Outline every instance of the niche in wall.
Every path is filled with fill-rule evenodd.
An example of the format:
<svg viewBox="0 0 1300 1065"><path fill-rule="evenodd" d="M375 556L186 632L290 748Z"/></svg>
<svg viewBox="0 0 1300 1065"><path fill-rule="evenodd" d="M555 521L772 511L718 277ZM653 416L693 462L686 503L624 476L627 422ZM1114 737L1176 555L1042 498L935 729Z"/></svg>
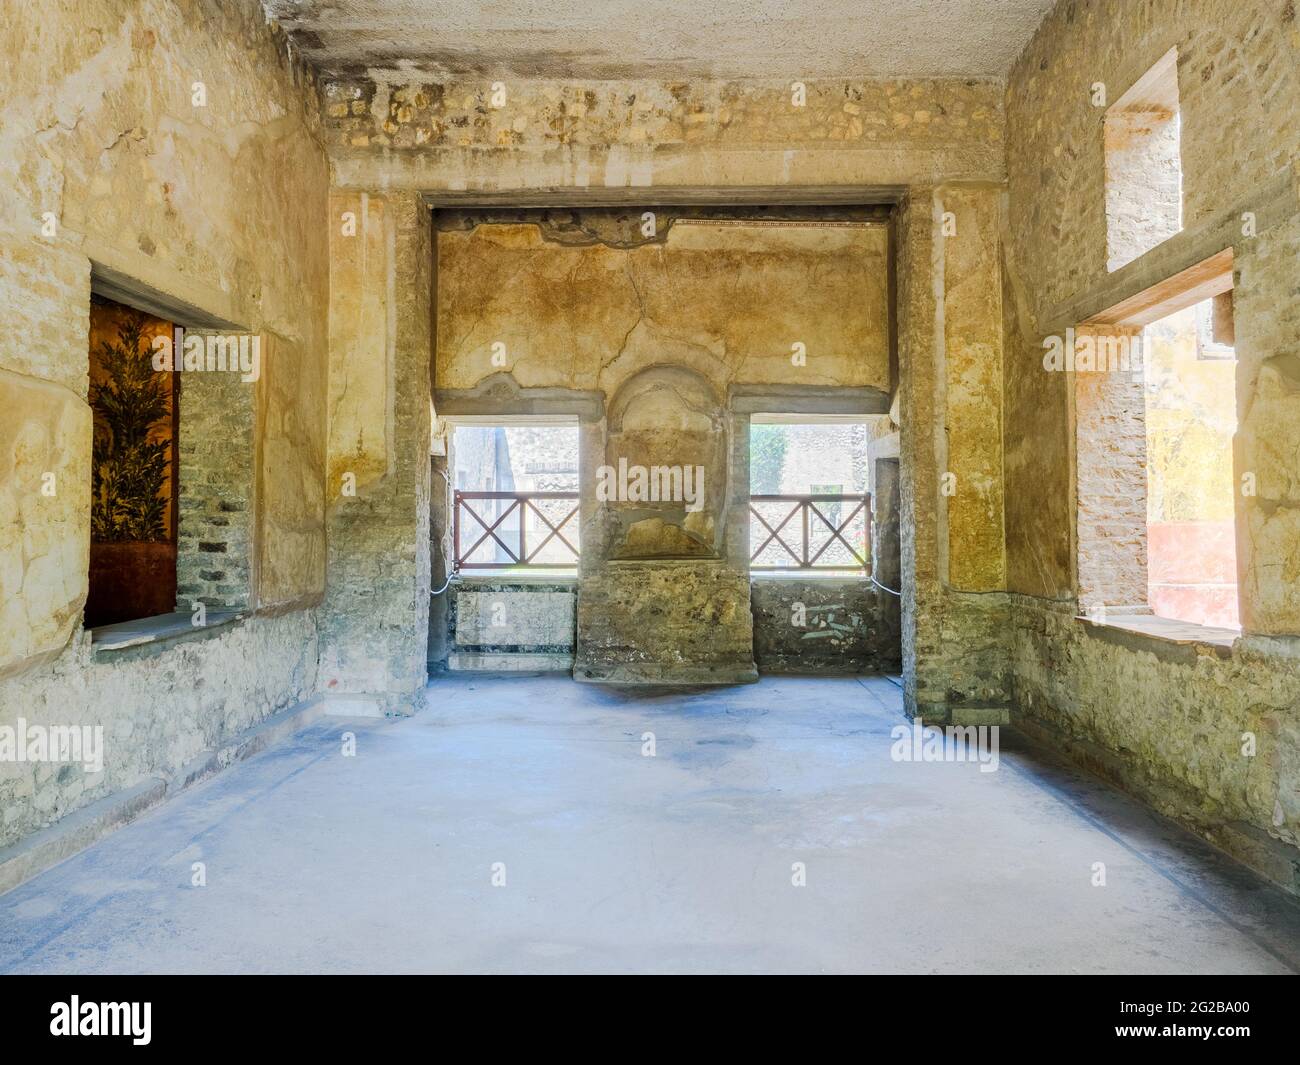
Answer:
<svg viewBox="0 0 1300 1065"><path fill-rule="evenodd" d="M619 488L604 505L611 527L610 558L621 559L717 558L720 553L720 532L727 493L728 435L719 400L704 377L685 367L661 367L644 370L625 383L611 403L605 452L606 474Z"/></svg>

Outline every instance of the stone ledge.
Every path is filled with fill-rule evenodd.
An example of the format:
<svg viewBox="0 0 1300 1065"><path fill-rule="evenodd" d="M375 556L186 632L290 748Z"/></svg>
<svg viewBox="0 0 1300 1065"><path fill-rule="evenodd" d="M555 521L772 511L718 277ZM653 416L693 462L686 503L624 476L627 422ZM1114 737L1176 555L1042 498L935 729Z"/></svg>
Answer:
<svg viewBox="0 0 1300 1065"><path fill-rule="evenodd" d="M202 638L228 627L248 617L248 612L241 610L214 610L209 612L204 626L194 626L190 613L180 611L116 624L101 626L90 630L92 650L97 656L148 645Z"/></svg>
<svg viewBox="0 0 1300 1065"><path fill-rule="evenodd" d="M494 575L486 573L466 573L462 571L452 577L450 587L471 590L509 590L517 586L521 590L532 591L547 585L554 585L558 591L576 591L578 579L576 571L554 574L540 573L519 573L508 575Z"/></svg>
<svg viewBox="0 0 1300 1065"><path fill-rule="evenodd" d="M1233 647L1240 635L1236 630L1205 626L1149 615L1108 616L1105 621L1081 615L1075 619L1084 624L1084 631L1097 638L1137 651L1147 651L1164 660L1177 661L1193 661L1198 654L1211 653L1226 658L1231 656Z"/></svg>
<svg viewBox="0 0 1300 1065"><path fill-rule="evenodd" d="M300 729L325 713L320 697L313 697L275 714L216 748L204 752L171 777L153 777L103 798L64 817L0 851L0 895L79 852L171 797L234 763L246 759Z"/></svg>

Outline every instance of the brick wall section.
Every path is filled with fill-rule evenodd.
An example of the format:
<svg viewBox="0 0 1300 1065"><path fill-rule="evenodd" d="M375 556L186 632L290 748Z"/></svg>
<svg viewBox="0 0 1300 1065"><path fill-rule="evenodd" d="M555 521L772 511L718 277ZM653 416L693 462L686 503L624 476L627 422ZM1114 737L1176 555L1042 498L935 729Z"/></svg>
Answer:
<svg viewBox="0 0 1300 1065"><path fill-rule="evenodd" d="M1061 0L1013 67L1007 87L1007 169L1011 196L1010 231L1036 306L1040 312L1106 278L1108 272L1105 204L1104 107L1093 106L1089 88L1095 81L1106 84L1108 100L1116 100L1173 46L1177 45L1184 229L1193 228L1246 198L1295 161L1300 143L1297 127L1297 18L1294 0L1154 0L1138 5L1129 0Z"/></svg>
<svg viewBox="0 0 1300 1065"><path fill-rule="evenodd" d="M1076 372L1075 376L1078 587L1080 610L1092 614L1099 605L1144 608L1147 602L1147 483L1145 401L1143 377L1123 372Z"/></svg>
<svg viewBox="0 0 1300 1065"><path fill-rule="evenodd" d="M208 609L242 607L250 602L254 465L253 384L241 381L239 373L216 370L181 374L177 586L177 608L189 611L195 602L202 602Z"/></svg>

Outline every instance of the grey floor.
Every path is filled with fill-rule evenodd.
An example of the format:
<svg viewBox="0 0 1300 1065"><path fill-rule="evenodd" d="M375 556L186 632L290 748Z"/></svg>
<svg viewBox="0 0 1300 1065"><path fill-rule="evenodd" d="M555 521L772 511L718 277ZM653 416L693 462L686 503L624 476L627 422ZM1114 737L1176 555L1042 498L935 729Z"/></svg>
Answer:
<svg viewBox="0 0 1300 1065"><path fill-rule="evenodd" d="M436 680L421 715L391 723L326 720L201 785L0 899L0 972L763 972L1278 973L1300 971L1300 906L1125 797L1035 751L1002 749L999 771L982 774L974 763L892 761L890 729L902 722L899 690L887 680L769 678L754 686L697 692L618 694L560 678L456 676ZM345 731L356 733L356 756L341 754ZM207 886L191 886L195 862L205 865ZM655 733L656 756L642 755L645 732ZM791 884L796 861L806 868L806 887ZM1096 862L1105 864L1106 886L1092 886ZM504 864L505 886L492 885L494 864Z"/></svg>

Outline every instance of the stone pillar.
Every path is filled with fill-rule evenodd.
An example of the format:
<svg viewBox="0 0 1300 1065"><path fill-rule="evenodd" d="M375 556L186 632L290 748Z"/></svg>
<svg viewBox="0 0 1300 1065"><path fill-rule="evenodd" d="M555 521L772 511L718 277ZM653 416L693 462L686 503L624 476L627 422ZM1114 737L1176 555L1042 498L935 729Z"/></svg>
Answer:
<svg viewBox="0 0 1300 1065"><path fill-rule="evenodd" d="M1236 519L1242 630L1247 637L1300 636L1300 460L1300 321L1294 302L1278 295L1295 292L1295 267L1300 255L1300 216L1295 216L1238 244L1234 298L1237 409L1239 424L1234 453L1238 497Z"/></svg>
<svg viewBox="0 0 1300 1065"><path fill-rule="evenodd" d="M897 217L898 302L904 687L906 711L925 720L978 723L1005 720L1009 685L1007 639L1009 610L1005 587L1001 445L1002 373L1001 263L998 239L999 191L991 186L910 188Z"/></svg>
<svg viewBox="0 0 1300 1065"><path fill-rule="evenodd" d="M339 191L331 197L331 251L327 589L321 615L320 691L355 713L408 713L418 706L426 680L430 577L432 243L430 213L416 194L379 195Z"/></svg>
<svg viewBox="0 0 1300 1065"><path fill-rule="evenodd" d="M931 188L914 187L900 206L897 218L897 321L899 360L901 558L902 562L902 647L905 707L909 715L933 718L937 712L945 712L943 686L931 667L940 654L938 604L943 591L938 576L938 511L937 438L940 426L935 404L935 335L936 309L933 259L935 255L934 194Z"/></svg>

